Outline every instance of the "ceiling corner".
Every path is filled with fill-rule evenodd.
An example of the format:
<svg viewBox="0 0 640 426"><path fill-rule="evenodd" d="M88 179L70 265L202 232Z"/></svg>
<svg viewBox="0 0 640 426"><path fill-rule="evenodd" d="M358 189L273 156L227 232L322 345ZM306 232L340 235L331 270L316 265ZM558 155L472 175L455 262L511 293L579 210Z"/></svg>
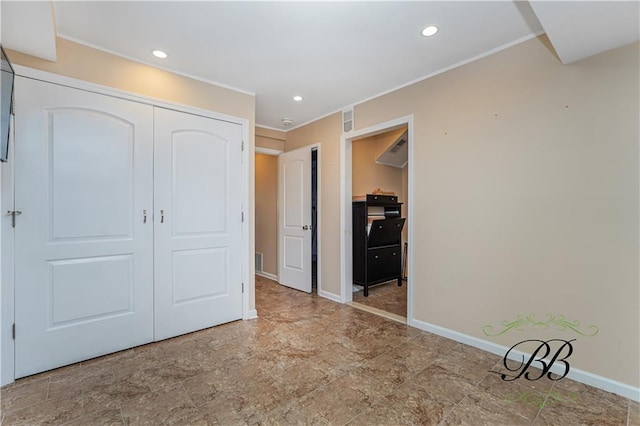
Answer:
<svg viewBox="0 0 640 426"><path fill-rule="evenodd" d="M57 57L56 50L56 29L53 2L49 1L0 1L2 25L2 40L3 46L16 51L50 61L56 61Z"/></svg>
<svg viewBox="0 0 640 426"><path fill-rule="evenodd" d="M558 2L538 0L529 1L555 51L563 64L569 64L596 54L640 40L640 3L636 1L564 1Z"/></svg>

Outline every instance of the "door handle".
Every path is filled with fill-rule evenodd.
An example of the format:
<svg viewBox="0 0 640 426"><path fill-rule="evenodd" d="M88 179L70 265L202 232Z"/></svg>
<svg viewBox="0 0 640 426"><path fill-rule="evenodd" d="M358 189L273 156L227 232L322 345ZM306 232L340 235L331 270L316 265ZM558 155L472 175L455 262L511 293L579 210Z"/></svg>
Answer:
<svg viewBox="0 0 640 426"><path fill-rule="evenodd" d="M307 225L305 225L303 226L302 227L303 230L308 230L309 228L309 226Z"/></svg>
<svg viewBox="0 0 640 426"><path fill-rule="evenodd" d="M164 223L164 210L160 210L161 218L161 219L160 223Z"/></svg>

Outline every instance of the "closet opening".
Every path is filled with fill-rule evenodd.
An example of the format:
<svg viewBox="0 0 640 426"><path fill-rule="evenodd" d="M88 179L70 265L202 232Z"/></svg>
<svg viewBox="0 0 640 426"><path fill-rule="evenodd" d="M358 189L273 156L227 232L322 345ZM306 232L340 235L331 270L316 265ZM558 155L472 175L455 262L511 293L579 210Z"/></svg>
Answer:
<svg viewBox="0 0 640 426"><path fill-rule="evenodd" d="M311 242L312 246L312 266L311 271L312 291L313 295L318 293L318 245L317 241L318 229L318 223L317 218L318 208L318 152L317 148L313 148L311 152L311 212L312 234Z"/></svg>
<svg viewBox="0 0 640 426"><path fill-rule="evenodd" d="M411 157L412 117L406 117L344 135L342 139L344 152L342 217L344 258L343 265L342 296L344 301L355 307L404 323L411 322L412 283L411 279L412 231L412 180Z"/></svg>

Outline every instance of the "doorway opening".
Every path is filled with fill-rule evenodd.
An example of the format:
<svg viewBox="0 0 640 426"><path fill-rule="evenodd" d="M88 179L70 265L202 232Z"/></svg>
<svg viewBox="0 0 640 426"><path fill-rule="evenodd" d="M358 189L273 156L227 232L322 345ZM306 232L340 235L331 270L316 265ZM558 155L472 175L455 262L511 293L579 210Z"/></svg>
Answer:
<svg viewBox="0 0 640 426"><path fill-rule="evenodd" d="M318 294L318 245L317 239L318 231L318 211L317 207L318 201L318 151L316 147L311 150L311 208L312 238L311 242L312 246L312 266L311 270L312 280L312 294Z"/></svg>
<svg viewBox="0 0 640 426"><path fill-rule="evenodd" d="M413 228L413 173L412 160L413 116L407 116L364 129L344 134L341 139L343 154L342 170L341 241L343 260L341 267L341 297L345 303L400 322L412 324L413 283L411 278L413 246L412 232ZM375 229L392 223L400 231L379 246L371 229L375 222ZM368 284L368 296L364 296L362 276ZM374 266L368 259L385 260L381 265ZM389 159L403 150L404 159ZM373 202L371 196L377 194L382 197ZM363 235L364 243L358 241L357 235ZM364 213L360 204L364 203Z"/></svg>
<svg viewBox="0 0 640 426"><path fill-rule="evenodd" d="M353 302L405 318L407 314L407 287L404 279L403 258L407 255L403 245L407 242L405 224L406 220L408 164L407 125L378 134L352 140L352 182L353 272Z"/></svg>
<svg viewBox="0 0 640 426"><path fill-rule="evenodd" d="M277 241L277 229L278 225L277 218L278 156L282 151L256 147L255 158L254 162L255 166L255 236L254 240L255 250L255 274L261 277L278 282Z"/></svg>
<svg viewBox="0 0 640 426"><path fill-rule="evenodd" d="M308 293L322 294L321 263L321 213L321 176L321 144L313 144L282 153L278 157L278 235L277 239L278 253L278 282L285 286Z"/></svg>

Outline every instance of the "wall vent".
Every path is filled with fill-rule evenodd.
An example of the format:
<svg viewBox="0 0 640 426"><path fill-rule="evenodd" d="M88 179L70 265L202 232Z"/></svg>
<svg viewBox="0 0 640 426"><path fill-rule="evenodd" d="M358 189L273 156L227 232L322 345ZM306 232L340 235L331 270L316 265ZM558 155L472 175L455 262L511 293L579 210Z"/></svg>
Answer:
<svg viewBox="0 0 640 426"><path fill-rule="evenodd" d="M255 252L255 271L258 272L263 272L263 253L257 252Z"/></svg>
<svg viewBox="0 0 640 426"><path fill-rule="evenodd" d="M346 133L350 132L354 129L354 125L353 121L354 115L353 108L345 110L344 109L342 113L343 121L343 132Z"/></svg>

